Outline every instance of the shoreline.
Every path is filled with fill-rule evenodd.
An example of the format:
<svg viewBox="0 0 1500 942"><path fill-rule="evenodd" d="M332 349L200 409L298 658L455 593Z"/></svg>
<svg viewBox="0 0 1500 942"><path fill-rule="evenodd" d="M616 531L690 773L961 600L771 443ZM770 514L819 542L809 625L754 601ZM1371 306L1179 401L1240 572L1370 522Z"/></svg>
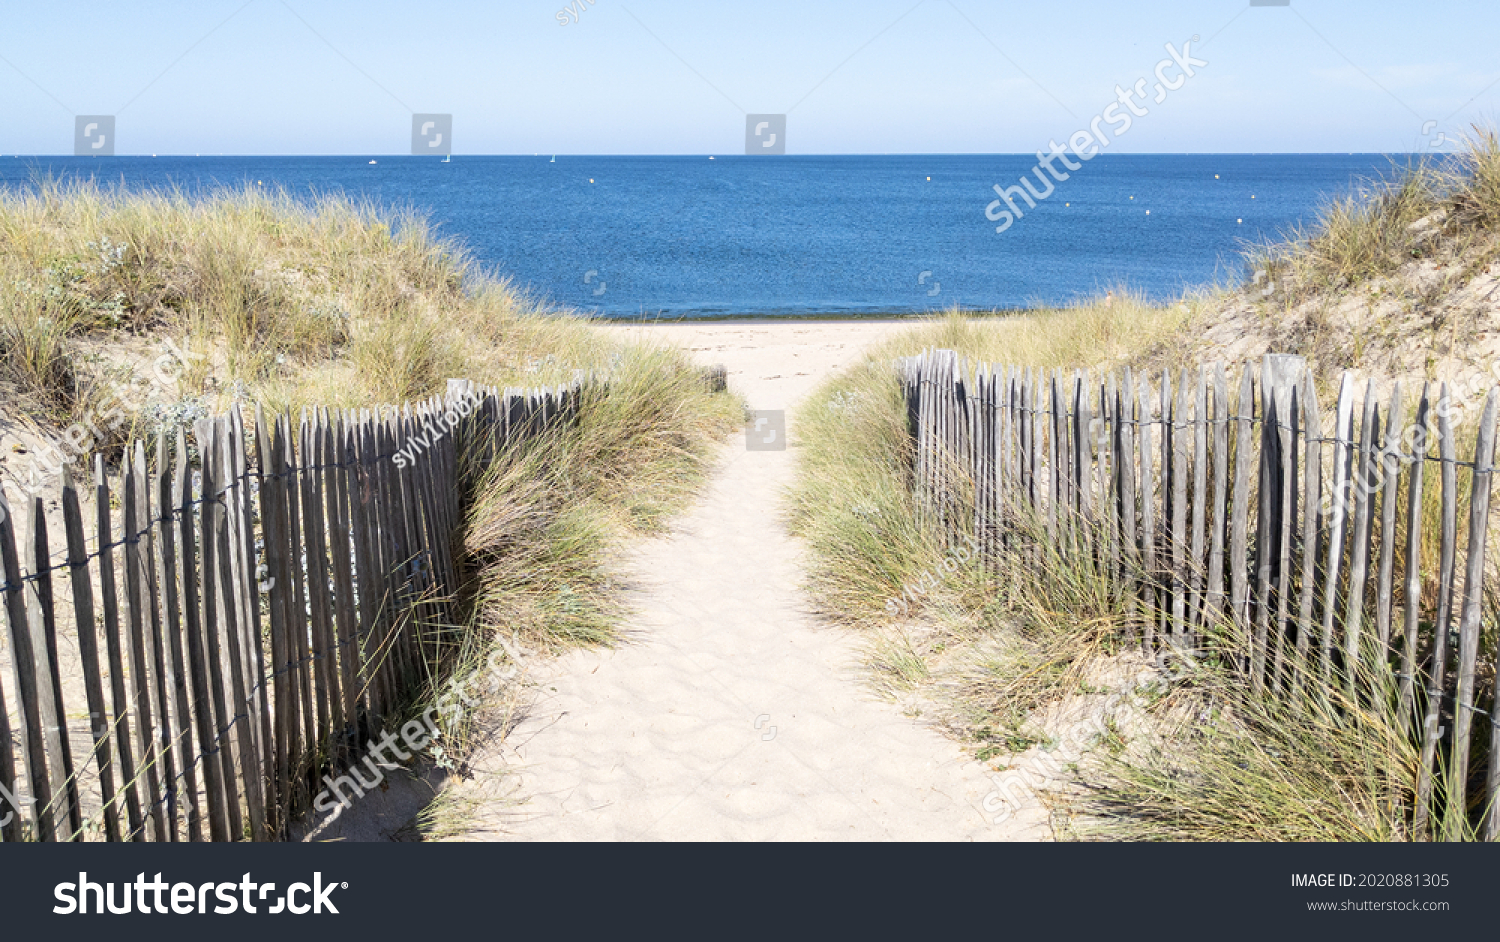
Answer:
<svg viewBox="0 0 1500 942"><path fill-rule="evenodd" d="M807 320L743 321L597 322L606 329L627 332L634 339L648 339L674 344L686 350L698 366L725 364L731 390L741 393L752 409L791 410L821 383L886 339L917 324L913 319Z"/></svg>
<svg viewBox="0 0 1500 942"><path fill-rule="evenodd" d="M969 309L958 307L912 312L879 311L869 315L849 313L813 311L799 314L787 313L753 314L746 313L668 316L623 316L593 315L583 311L575 314L600 326L712 325L725 326L751 326L765 324L814 324L831 323L910 324L956 312L967 318L991 318L996 319L1028 316L1042 311L1058 309L1054 307L1000 309Z"/></svg>

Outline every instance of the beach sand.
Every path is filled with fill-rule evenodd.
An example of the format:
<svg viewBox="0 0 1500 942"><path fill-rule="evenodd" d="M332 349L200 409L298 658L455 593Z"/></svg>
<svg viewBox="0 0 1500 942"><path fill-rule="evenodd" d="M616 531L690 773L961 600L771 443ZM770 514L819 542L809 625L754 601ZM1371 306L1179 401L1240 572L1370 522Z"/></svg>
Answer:
<svg viewBox="0 0 1500 942"><path fill-rule="evenodd" d="M627 562L633 611L620 646L528 662L522 685L528 699L511 734L476 754L468 781L451 781L442 801L451 811L442 836L463 840L780 840L829 839L1023 840L1049 837L1045 812L1036 807L1008 817L983 807L995 775L924 723L875 698L864 682L859 637L825 625L808 613L800 591L802 546L788 535L780 518L780 494L794 476L795 432L791 451L747 451L743 435L724 446L717 471L700 499L674 522L668 535L638 543ZM703 364L725 363L731 388L744 394L751 409L793 409L817 384L903 324L847 322L623 326L612 328L683 345Z"/></svg>

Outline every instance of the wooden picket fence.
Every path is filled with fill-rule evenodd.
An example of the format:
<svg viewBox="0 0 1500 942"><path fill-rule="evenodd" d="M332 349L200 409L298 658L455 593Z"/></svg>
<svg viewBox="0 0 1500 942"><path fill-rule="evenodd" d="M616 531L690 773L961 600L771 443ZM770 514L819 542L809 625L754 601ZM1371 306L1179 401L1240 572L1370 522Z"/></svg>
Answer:
<svg viewBox="0 0 1500 942"><path fill-rule="evenodd" d="M1274 354L1242 368L1234 386L1223 362L1153 381L1124 371L1104 377L967 363L952 350L932 350L898 362L913 445L913 484L918 514L947 539L972 538L987 566L1020 581L1050 558L1088 567L1134 604L1137 639L1153 657L1201 655L1206 630L1227 625L1238 642L1235 664L1256 691L1289 698L1340 693L1346 705L1388 689L1422 757L1408 825L1415 836L1457 837L1459 821L1472 822L1487 841L1500 834L1500 721L1500 665L1479 665L1497 405L1500 392L1491 386L1480 414L1472 461L1458 461L1450 387L1424 383L1409 414L1402 384L1394 384L1384 413L1372 381L1357 404L1353 379L1344 375L1331 416L1321 412L1311 374L1301 357ZM1459 505L1468 498L1466 540L1459 541ZM1437 513L1423 512L1435 484Z"/></svg>
<svg viewBox="0 0 1500 942"><path fill-rule="evenodd" d="M575 415L586 376L566 387L510 391L450 380L447 396L396 408L305 411L297 422L256 409L250 430L241 411L195 423L192 452L185 434L158 437L152 464L142 442L127 448L117 477L96 457L93 482L96 520L84 521L78 483L65 475L60 496L65 531L60 540L48 533L41 494L29 496L20 522L0 494L0 575L15 686L0 694L0 839L18 840L284 840L323 774L348 766L393 713L429 681L459 620L460 561L454 551L474 476L499 450ZM69 592L83 695L64 696L67 673L60 667L57 592ZM21 756L14 755L7 703L16 704Z"/></svg>

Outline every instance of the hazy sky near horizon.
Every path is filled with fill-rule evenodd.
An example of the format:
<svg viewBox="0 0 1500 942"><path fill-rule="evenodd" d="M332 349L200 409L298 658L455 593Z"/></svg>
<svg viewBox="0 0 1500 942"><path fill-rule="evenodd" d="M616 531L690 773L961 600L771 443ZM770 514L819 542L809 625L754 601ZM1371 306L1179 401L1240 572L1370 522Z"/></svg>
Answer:
<svg viewBox="0 0 1500 942"><path fill-rule="evenodd" d="M1119 152L1406 152L1500 115L1500 4L1490 0L1295 0L1287 7L1249 7L1249 0L1172 0L1144 5L1088 0L1020 3L973 0L837 0L816 4L779 0L733 3L698 0L429 0L234 0L20 3L4 0L0 22L0 154L71 154L74 115L116 114L118 154L396 154L409 152L412 112L452 113L454 154L743 154L746 113L787 113L787 153L1020 153L1063 141L1117 99L1115 89L1148 78L1146 110L1112 148ZM1209 63L1158 104L1153 102L1156 64L1196 35L1190 54Z"/></svg>

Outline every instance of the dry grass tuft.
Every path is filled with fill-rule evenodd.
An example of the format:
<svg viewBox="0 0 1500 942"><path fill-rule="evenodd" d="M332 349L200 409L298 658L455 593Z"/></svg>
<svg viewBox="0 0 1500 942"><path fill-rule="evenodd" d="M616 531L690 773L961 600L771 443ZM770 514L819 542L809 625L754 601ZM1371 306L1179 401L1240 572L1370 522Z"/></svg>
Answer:
<svg viewBox="0 0 1500 942"><path fill-rule="evenodd" d="M1072 803L1074 836L1094 839L1252 841L1384 841L1412 839L1407 821L1416 784L1418 749L1403 728L1394 678L1386 668L1366 663L1359 672L1359 695L1353 696L1311 674L1301 677L1305 689L1319 693L1302 697L1254 695L1243 675L1212 654L1244 649L1237 633L1222 627L1210 637L1209 658L1185 676L1171 694L1149 707L1152 729L1135 747L1095 765L1087 791Z"/></svg>

